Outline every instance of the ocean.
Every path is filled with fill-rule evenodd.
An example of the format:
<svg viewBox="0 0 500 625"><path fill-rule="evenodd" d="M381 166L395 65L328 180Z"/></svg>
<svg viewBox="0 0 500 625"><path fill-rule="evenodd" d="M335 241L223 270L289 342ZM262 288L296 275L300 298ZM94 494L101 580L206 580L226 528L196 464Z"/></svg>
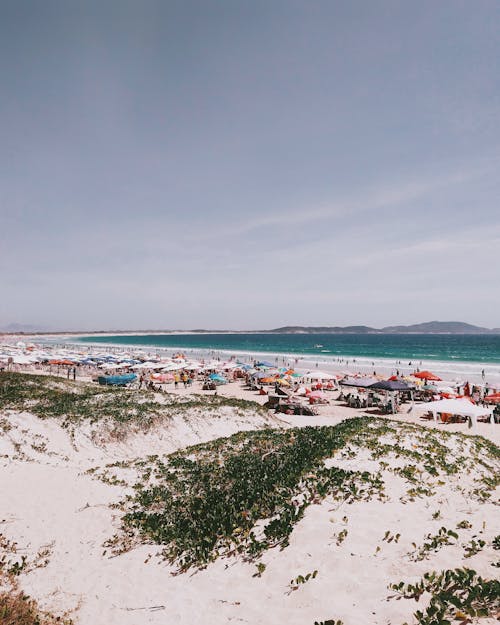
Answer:
<svg viewBox="0 0 500 625"><path fill-rule="evenodd" d="M85 336L76 339L81 343L117 345L148 348L152 350L164 348L202 352L220 352L231 355L267 355L274 360L299 359L306 364L336 365L343 369L347 363L350 369L358 365L359 370L377 369L411 371L416 367L430 366L452 377L461 376L481 376L483 370L495 378L500 377L500 335L455 335L379 334L285 334L251 333L225 334L172 334Z"/></svg>

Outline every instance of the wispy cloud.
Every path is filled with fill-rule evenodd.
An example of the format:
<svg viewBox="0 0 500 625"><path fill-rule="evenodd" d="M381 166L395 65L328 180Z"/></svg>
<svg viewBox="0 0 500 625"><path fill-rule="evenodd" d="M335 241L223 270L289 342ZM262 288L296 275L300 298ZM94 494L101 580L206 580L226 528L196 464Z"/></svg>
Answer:
<svg viewBox="0 0 500 625"><path fill-rule="evenodd" d="M395 180L373 188L368 188L357 194L333 199L318 206L305 206L292 208L288 211L270 211L264 214L257 212L246 215L238 221L230 225L218 224L214 227L209 225L203 232L197 231L186 235L187 240L194 243L247 235L267 228L303 226L312 225L322 221L360 216L379 210L403 207L414 201L452 187L456 187L481 177L492 170L493 166L491 162L485 165L472 166L467 170L457 170L414 180Z"/></svg>

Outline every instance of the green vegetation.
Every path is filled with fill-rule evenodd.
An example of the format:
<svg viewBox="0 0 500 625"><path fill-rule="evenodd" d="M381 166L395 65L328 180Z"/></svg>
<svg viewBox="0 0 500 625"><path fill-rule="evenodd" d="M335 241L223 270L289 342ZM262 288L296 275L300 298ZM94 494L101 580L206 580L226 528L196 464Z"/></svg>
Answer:
<svg viewBox="0 0 500 625"><path fill-rule="evenodd" d="M424 593L431 593L430 603L425 611L416 611L414 615L418 625L450 625L453 620L463 623L471 623L470 617L487 617L498 618L500 614L500 580L485 580L472 570L464 568L444 571L440 573L434 572L426 573L420 581L414 584L396 583L389 587L394 590L402 597L418 601Z"/></svg>
<svg viewBox="0 0 500 625"><path fill-rule="evenodd" d="M319 571L315 570L312 572L308 573L304 576L299 574L295 579L290 580L289 589L288 595L292 592L297 590L303 584L307 583L311 579L315 579Z"/></svg>
<svg viewBox="0 0 500 625"><path fill-rule="evenodd" d="M418 548L414 542L415 551L410 554L410 558L415 561L420 561L428 558L431 552L436 552L444 546L457 544L455 543L458 538L458 534L452 530L442 527L441 527L436 535L430 534L426 535L424 544Z"/></svg>
<svg viewBox="0 0 500 625"><path fill-rule="evenodd" d="M471 540L467 543L463 545L464 549L464 557L469 558L475 555L481 551L484 547L486 545L486 541L478 538L476 541L477 536L473 536Z"/></svg>
<svg viewBox="0 0 500 625"><path fill-rule="evenodd" d="M302 517L308 506L328 498L333 501L350 503L375 497L385 501L383 471L394 472L412 487L423 471L433 479L432 488L463 488L461 479L443 481L444 476L457 476L473 472L473 488L496 470L498 449L482 439L431 431L421 427L365 417L345 421L333 427L313 427L245 432L186 449L167 456L152 456L140 461L117 463L94 475L113 481L113 470L127 468L133 493L117 505L124 511L121 532L105 545L117 554L141 542L163 545L162 556L183 571L193 566L203 566L221 556L239 555L248 560L256 560L266 550L274 547L285 548L295 525ZM334 457L339 463L367 448L379 469L372 472L348 471L324 462ZM426 558L428 553L456 540L458 534L443 527L435 537L428 534L426 543L412 555L418 560ZM402 457L410 459L416 470L394 471L386 461ZM347 529L333 537L339 545L347 535ZM398 541L400 536L387 534L386 542Z"/></svg>
<svg viewBox="0 0 500 625"><path fill-rule="evenodd" d="M165 545L163 555L169 562L178 564L181 570L197 565L204 565L222 555L241 554L248 559L254 559L267 549L277 546L285 547L295 524L310 504L319 502L327 496L347 502L370 498L383 492L383 485L378 475L325 467L323 461L344 445L347 437L361 426L361 420L349 420L336 427L298 428L284 431L268 430L238 433L226 439L220 439L176 453L162 459L156 456L133 464L140 476L133 495L124 504L127 511L123 519L125 536L133 531L144 540ZM109 546L123 546L123 542L118 539Z"/></svg>
<svg viewBox="0 0 500 625"><path fill-rule="evenodd" d="M17 543L10 540L0 533L0 580L4 577L12 578L23 573L27 573L36 569L45 567L49 562L49 557L52 552L52 545L47 545L40 549L33 558L29 559L26 555L19 555Z"/></svg>
<svg viewBox="0 0 500 625"><path fill-rule="evenodd" d="M401 534L397 532L394 536L390 531L386 531L384 536L382 540L388 542L386 543L390 543L393 542L398 543L401 536Z"/></svg>
<svg viewBox="0 0 500 625"><path fill-rule="evenodd" d="M339 546L343 543L346 538L348 534L348 530L346 529L345 529L341 531L336 535L333 537L337 540L336 541L337 546Z"/></svg>
<svg viewBox="0 0 500 625"><path fill-rule="evenodd" d="M264 563L260 562L259 561L256 565L256 569L257 569L256 573L254 573L253 577L261 577L264 572L266 568L266 566Z"/></svg>
<svg viewBox="0 0 500 625"><path fill-rule="evenodd" d="M86 421L93 423L107 419L119 424L135 424L146 430L160 419L168 419L179 413L195 408L201 412L213 411L223 407L229 407L243 412L250 411L264 415L268 413L257 403L239 399L216 396L192 396L162 395L162 401L158 401L154 392L100 386L96 384L71 381L52 376L36 375L9 372L0 374L0 410L28 411L41 418L57 418L66 427Z"/></svg>

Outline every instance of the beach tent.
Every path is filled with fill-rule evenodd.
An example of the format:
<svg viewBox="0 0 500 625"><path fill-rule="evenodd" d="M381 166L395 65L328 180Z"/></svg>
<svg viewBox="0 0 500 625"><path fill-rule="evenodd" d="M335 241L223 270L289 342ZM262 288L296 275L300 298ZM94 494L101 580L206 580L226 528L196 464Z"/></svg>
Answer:
<svg viewBox="0 0 500 625"><path fill-rule="evenodd" d="M493 412L491 408L475 405L467 399L444 399L416 405L413 410L418 414L423 414L427 412L432 412L435 421L437 421L437 414L440 413L460 415L470 418L473 424L477 424L477 418L483 416L489 416L491 424L493 421Z"/></svg>
<svg viewBox="0 0 500 625"><path fill-rule="evenodd" d="M407 391L414 390L414 387L410 386L404 382L399 381L383 380L385 381L380 381L373 384L367 388L375 390L392 391Z"/></svg>

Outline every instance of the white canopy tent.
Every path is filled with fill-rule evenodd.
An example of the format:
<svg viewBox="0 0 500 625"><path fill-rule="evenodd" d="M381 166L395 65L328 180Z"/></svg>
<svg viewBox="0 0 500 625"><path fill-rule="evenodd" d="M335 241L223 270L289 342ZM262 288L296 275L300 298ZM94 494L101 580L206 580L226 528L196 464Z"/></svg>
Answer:
<svg viewBox="0 0 500 625"><path fill-rule="evenodd" d="M490 423L494 423L493 416L493 409L476 405L466 399L444 399L441 400L415 405L413 410L418 414L423 414L427 412L431 412L435 421L437 421L437 414L442 413L466 416L471 419L472 424L477 424L477 418L483 416L489 416Z"/></svg>
<svg viewBox="0 0 500 625"><path fill-rule="evenodd" d="M336 376L332 374L319 370L314 371L309 371L303 375L303 379L314 380L336 380Z"/></svg>

